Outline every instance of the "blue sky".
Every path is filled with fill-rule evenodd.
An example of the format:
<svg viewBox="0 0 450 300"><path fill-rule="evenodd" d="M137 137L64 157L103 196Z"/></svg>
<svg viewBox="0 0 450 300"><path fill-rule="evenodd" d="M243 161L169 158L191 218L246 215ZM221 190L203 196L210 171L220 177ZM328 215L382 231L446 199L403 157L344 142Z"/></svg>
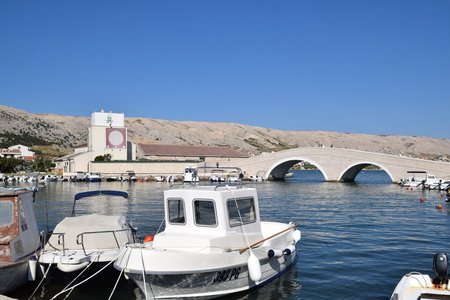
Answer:
<svg viewBox="0 0 450 300"><path fill-rule="evenodd" d="M30 1L0 0L0 104L23 109L30 112L85 116L102 109L125 113L126 117L145 117L172 120L234 122L264 127L289 130L322 130L355 133L409 135L450 138L450 1L446 0L387 0L233 1L194 0L164 1L99 1L95 0L59 1Z"/></svg>

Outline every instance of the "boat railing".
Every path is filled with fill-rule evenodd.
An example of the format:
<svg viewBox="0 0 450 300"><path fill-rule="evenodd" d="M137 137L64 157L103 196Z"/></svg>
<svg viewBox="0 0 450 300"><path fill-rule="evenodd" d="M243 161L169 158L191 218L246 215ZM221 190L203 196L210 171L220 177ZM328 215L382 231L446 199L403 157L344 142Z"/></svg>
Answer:
<svg viewBox="0 0 450 300"><path fill-rule="evenodd" d="M49 233L48 239L48 243L47 244L52 248L56 250L60 250L56 246L52 245L51 241L51 237L54 236L56 236L58 245L62 245L63 256L64 254L65 256L65 249L66 251L65 245L65 241L64 237L65 233L59 233L51 232L53 233ZM45 248L45 246L43 252L43 253L47 252ZM61 242L62 239L62 244Z"/></svg>
<svg viewBox="0 0 450 300"><path fill-rule="evenodd" d="M216 185L214 190L216 190L220 188L236 187L236 189L242 188L243 186L242 182L239 181L239 182L220 183Z"/></svg>
<svg viewBox="0 0 450 300"><path fill-rule="evenodd" d="M173 184L169 186L169 189L177 189L204 188L210 188L216 190L220 188L232 187L241 188L245 185L242 181L239 181L235 182L224 182L218 183L214 185L208 185L188 184L190 183L184 184Z"/></svg>
<svg viewBox="0 0 450 300"><path fill-rule="evenodd" d="M133 242L136 242L135 236L136 232L136 229L130 226L130 228L123 229L119 230L95 231L89 232L84 232L77 235L76 240L77 244L82 246L83 251L85 255L87 255L84 243L84 235L101 234L110 233L113 235L116 246L120 249L120 245L116 233L130 231L133 238ZM59 233L51 232L48 237L48 245L55 250L60 250L60 247L56 246L51 243L51 236L55 236L57 240L57 244L62 247L63 256L67 255L65 253L68 248L66 248L65 233ZM44 248L43 253L49 252L53 250L48 250Z"/></svg>
<svg viewBox="0 0 450 300"><path fill-rule="evenodd" d="M78 234L76 238L76 242L77 244L82 246L83 251L85 255L87 255L84 243L84 236L86 235L105 234L111 233L113 235L114 239L115 242L118 249L120 248L120 246L116 233L122 232L129 231L133 234L133 232L132 228L126 228L128 229L115 230L95 231L89 232L85 232Z"/></svg>

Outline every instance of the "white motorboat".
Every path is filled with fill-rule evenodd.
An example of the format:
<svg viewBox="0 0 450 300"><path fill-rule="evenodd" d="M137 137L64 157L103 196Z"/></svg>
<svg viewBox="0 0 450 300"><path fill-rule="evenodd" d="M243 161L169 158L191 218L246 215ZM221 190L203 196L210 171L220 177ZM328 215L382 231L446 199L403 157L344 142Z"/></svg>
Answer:
<svg viewBox="0 0 450 300"><path fill-rule="evenodd" d="M43 179L44 182L57 182L58 180L58 176L54 175L48 174L44 176Z"/></svg>
<svg viewBox="0 0 450 300"><path fill-rule="evenodd" d="M425 183L425 187L431 190L445 190L449 187L450 183L450 181L449 180L437 179L432 182Z"/></svg>
<svg viewBox="0 0 450 300"><path fill-rule="evenodd" d="M232 173L231 171L227 178L227 182L239 182L241 179L241 175L242 177L241 173L236 172L238 171L233 171Z"/></svg>
<svg viewBox="0 0 450 300"><path fill-rule="evenodd" d="M423 184L423 181L426 181L426 175L427 177L426 171L407 171L407 173L412 175L402 179L400 179L400 185L404 187L411 188L419 187L419 186Z"/></svg>
<svg viewBox="0 0 450 300"><path fill-rule="evenodd" d="M0 294L8 293L26 282L30 266L36 266L35 261L30 263L30 259L40 251L41 245L40 235L38 229L35 218L32 204L33 198L33 189L2 188L0 191Z"/></svg>
<svg viewBox="0 0 450 300"><path fill-rule="evenodd" d="M285 223L261 221L256 189L237 186L222 186L183 186L177 189L171 189L164 192L165 218L165 230L148 239L148 242L125 246L114 264L115 268L122 271L138 285L147 299L185 299L189 298L209 299L247 290L274 279L295 263L297 257L296 246L302 235L294 223Z"/></svg>
<svg viewBox="0 0 450 300"><path fill-rule="evenodd" d="M189 182L194 183L199 181L198 172L197 168L192 166L189 166L185 168L184 175L184 182Z"/></svg>
<svg viewBox="0 0 450 300"><path fill-rule="evenodd" d="M100 182L102 181L101 174L97 172L89 172L86 177L86 181L91 182Z"/></svg>
<svg viewBox="0 0 450 300"><path fill-rule="evenodd" d="M209 181L212 182L224 182L225 180L224 176L223 175L223 171L221 170L213 170L211 176L209 177Z"/></svg>
<svg viewBox="0 0 450 300"><path fill-rule="evenodd" d="M136 242L136 229L128 222L124 216L111 216L96 214L92 214L79 216L75 216L75 206L77 201L86 197L103 196L119 196L124 198L128 198L128 194L122 191L106 190L98 190L79 193L75 195L71 217L64 218L55 228L51 234L39 258L39 263L46 264L56 265L58 269L64 272L74 272L82 269L92 262L99 263L107 263L115 259L119 253L120 247Z"/></svg>
<svg viewBox="0 0 450 300"><path fill-rule="evenodd" d="M161 176L156 176L154 177L157 182L163 182L165 179L165 177L160 175Z"/></svg>
<svg viewBox="0 0 450 300"><path fill-rule="evenodd" d="M428 275L414 272L404 275L396 287L390 299L393 300L406 300L429 299L450 299L450 288L448 272L448 256L444 253L438 253L434 255L433 264L433 269L436 277L433 279Z"/></svg>
<svg viewBox="0 0 450 300"><path fill-rule="evenodd" d="M252 182L253 181L259 182L263 181L263 178L261 176L257 175L250 175L249 178Z"/></svg>

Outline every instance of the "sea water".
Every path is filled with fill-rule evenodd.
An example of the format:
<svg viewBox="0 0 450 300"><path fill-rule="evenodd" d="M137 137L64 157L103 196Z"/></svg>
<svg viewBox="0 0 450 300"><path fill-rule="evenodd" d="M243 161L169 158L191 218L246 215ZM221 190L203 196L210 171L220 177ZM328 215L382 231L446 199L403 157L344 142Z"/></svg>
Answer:
<svg viewBox="0 0 450 300"><path fill-rule="evenodd" d="M449 250L450 240L450 220L445 199L438 191L407 190L390 182L387 174L383 171L362 171L353 183L326 182L319 171L294 171L294 177L279 182L246 183L252 187L256 187L260 198L260 211L262 220L299 223L302 237L298 245L298 259L295 266L276 280L251 292L241 293L226 299L388 299L401 277L408 272L417 271L432 275L432 260L434 253ZM63 218L70 214L73 203L73 196L78 192L97 189L115 189L127 191L130 195L129 200L113 199L109 201L81 200L76 206L78 214L90 213L125 214L138 229L139 237L156 234L163 221L163 191L169 187L166 183L125 183L117 182L83 183L56 182L48 184L37 193L34 206L40 230L52 229ZM69 299L109 299L119 273L111 272L98 279L94 278L70 293ZM48 278L31 299L50 299L67 285L72 278L50 273ZM142 295L133 283L121 278L112 299L142 299ZM20 299L28 299L37 284L30 284L8 295ZM440 202L443 206L442 211L435 208ZM424 203L419 202L421 197L425 198Z"/></svg>

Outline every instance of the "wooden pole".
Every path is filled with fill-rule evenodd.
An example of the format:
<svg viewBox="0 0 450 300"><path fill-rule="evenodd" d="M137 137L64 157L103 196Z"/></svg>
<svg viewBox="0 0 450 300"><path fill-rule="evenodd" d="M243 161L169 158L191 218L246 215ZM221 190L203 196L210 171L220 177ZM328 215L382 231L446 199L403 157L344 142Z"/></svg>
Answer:
<svg viewBox="0 0 450 300"><path fill-rule="evenodd" d="M300 225L293 224L295 225L290 226L287 228L268 237L260 240L254 243L247 247L240 249L239 252L241 254L245 252L247 250L253 248L258 245L266 241L267 240L274 238L274 237L287 231L295 228L299 226Z"/></svg>

